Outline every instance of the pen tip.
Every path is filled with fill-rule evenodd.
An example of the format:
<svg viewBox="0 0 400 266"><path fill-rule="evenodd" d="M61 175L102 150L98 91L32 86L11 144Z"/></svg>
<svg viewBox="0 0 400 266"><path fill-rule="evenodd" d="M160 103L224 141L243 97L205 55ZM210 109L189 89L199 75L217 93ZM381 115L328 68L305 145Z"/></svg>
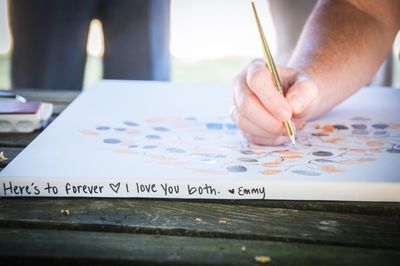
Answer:
<svg viewBox="0 0 400 266"><path fill-rule="evenodd" d="M295 147L296 145L296 141L294 136L293 135L289 137L291 142Z"/></svg>

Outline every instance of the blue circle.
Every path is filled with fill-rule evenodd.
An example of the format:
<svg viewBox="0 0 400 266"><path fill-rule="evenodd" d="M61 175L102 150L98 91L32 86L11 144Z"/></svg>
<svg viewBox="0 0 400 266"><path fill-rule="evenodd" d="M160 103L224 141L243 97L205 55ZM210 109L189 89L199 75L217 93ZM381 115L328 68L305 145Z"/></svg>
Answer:
<svg viewBox="0 0 400 266"><path fill-rule="evenodd" d="M317 176L321 175L320 173L311 171L309 170L293 170L292 173L303 175L310 176Z"/></svg>
<svg viewBox="0 0 400 266"><path fill-rule="evenodd" d="M368 127L364 124L355 124L351 125L355 130L364 130Z"/></svg>
<svg viewBox="0 0 400 266"><path fill-rule="evenodd" d="M158 135L155 135L152 134L144 136L149 139L158 139L162 138Z"/></svg>
<svg viewBox="0 0 400 266"><path fill-rule="evenodd" d="M361 129L356 129L352 131L352 134L359 135L367 135L369 134L367 130Z"/></svg>
<svg viewBox="0 0 400 266"><path fill-rule="evenodd" d="M335 161L327 159L322 159L318 158L318 159L313 160L320 163L337 163Z"/></svg>
<svg viewBox="0 0 400 266"><path fill-rule="evenodd" d="M178 148L167 148L167 151L173 153L185 153L186 151L182 149Z"/></svg>
<svg viewBox="0 0 400 266"><path fill-rule="evenodd" d="M117 127L119 128L114 128L115 131L125 131L126 129L127 128Z"/></svg>
<svg viewBox="0 0 400 266"><path fill-rule="evenodd" d="M95 128L98 130L108 130L111 128L108 126L99 126Z"/></svg>
<svg viewBox="0 0 400 266"><path fill-rule="evenodd" d="M248 162L252 163L253 161L253 163L258 162L258 160L253 158L241 157L243 158L238 158L238 160L244 162Z"/></svg>
<svg viewBox="0 0 400 266"><path fill-rule="evenodd" d="M363 117L353 117L355 118L351 118L351 120L356 121L369 121L370 119L371 118Z"/></svg>
<svg viewBox="0 0 400 266"><path fill-rule="evenodd" d="M374 135L379 135L377 136L382 135L386 135L389 133L386 131L376 131L375 130Z"/></svg>
<svg viewBox="0 0 400 266"><path fill-rule="evenodd" d="M223 129L223 125L220 123L207 123L206 125L208 129L217 130Z"/></svg>
<svg viewBox="0 0 400 266"><path fill-rule="evenodd" d="M113 138L107 138L109 139L104 139L103 142L109 144L117 144L121 142L121 140Z"/></svg>
<svg viewBox="0 0 400 266"><path fill-rule="evenodd" d="M387 128L390 126L387 124L373 124L372 127L374 127L376 129L382 129L382 130Z"/></svg>
<svg viewBox="0 0 400 266"><path fill-rule="evenodd" d="M138 126L140 125L134 122L129 121L125 121L124 124L130 126Z"/></svg>
<svg viewBox="0 0 400 266"><path fill-rule="evenodd" d="M141 148L145 149L153 149L157 147L157 145L146 145Z"/></svg>
<svg viewBox="0 0 400 266"><path fill-rule="evenodd" d="M230 172L237 172L235 173L242 172L246 172L247 170L247 168L243 166L239 165L235 165L231 166L228 166L226 169Z"/></svg>
<svg viewBox="0 0 400 266"><path fill-rule="evenodd" d="M227 125L226 123L226 128L230 130L234 130L238 129L237 125L232 123L228 123Z"/></svg>
<svg viewBox="0 0 400 266"><path fill-rule="evenodd" d="M162 132L166 132L170 130L169 129L165 127L159 126L155 127L153 127L154 130Z"/></svg>
<svg viewBox="0 0 400 266"><path fill-rule="evenodd" d="M255 154L255 152L251 150L241 150L240 152L243 154L247 155L251 155Z"/></svg>
<svg viewBox="0 0 400 266"><path fill-rule="evenodd" d="M137 145L129 145L128 148L137 148L139 146Z"/></svg>

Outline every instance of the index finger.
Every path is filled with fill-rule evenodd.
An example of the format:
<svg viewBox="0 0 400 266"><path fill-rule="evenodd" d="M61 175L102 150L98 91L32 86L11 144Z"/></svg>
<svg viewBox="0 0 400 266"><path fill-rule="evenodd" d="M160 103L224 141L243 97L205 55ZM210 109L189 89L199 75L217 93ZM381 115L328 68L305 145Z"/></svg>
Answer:
<svg viewBox="0 0 400 266"><path fill-rule="evenodd" d="M287 121L291 118L292 114L292 110L289 104L285 98L277 89L273 83L270 71L268 69L263 61L257 60L249 64L246 77L248 86L259 99L263 106L280 121Z"/></svg>

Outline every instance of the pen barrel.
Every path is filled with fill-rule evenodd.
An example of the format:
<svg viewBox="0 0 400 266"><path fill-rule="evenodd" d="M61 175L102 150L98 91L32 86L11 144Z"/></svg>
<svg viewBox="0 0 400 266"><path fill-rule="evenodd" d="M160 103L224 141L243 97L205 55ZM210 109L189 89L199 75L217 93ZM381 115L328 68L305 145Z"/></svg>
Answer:
<svg viewBox="0 0 400 266"><path fill-rule="evenodd" d="M295 129L293 124L291 120L289 120L284 122L283 122L287 132L288 136L294 136L295 132Z"/></svg>
<svg viewBox="0 0 400 266"><path fill-rule="evenodd" d="M282 85L279 77L278 72L276 67L267 41L263 31L262 27L254 2L251 3L256 22L261 41L262 46L264 54L265 64L271 73L272 79L273 82L277 90L283 95L284 95ZM291 120L290 120L283 122L286 129L288 135L293 143L294 145L295 143L294 137L295 133L295 129L293 125Z"/></svg>
<svg viewBox="0 0 400 266"><path fill-rule="evenodd" d="M279 79L277 80L276 81L273 75L273 81L276 87L276 88L279 92L280 93L283 95L284 95L283 88Z"/></svg>

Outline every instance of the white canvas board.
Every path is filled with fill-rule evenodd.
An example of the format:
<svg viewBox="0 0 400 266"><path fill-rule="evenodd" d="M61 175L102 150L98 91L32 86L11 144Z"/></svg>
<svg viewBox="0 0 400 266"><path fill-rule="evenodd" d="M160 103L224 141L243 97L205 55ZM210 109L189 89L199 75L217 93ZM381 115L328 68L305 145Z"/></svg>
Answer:
<svg viewBox="0 0 400 266"><path fill-rule="evenodd" d="M364 88L321 119L309 122L303 130L297 132L297 144L294 148L289 142L281 146L271 147L256 146L248 143L230 119L229 112L232 102L232 88L202 84L178 84L158 82L101 81L80 96L47 128L0 173L0 196L134 197L236 199L348 200L361 201L400 201L400 91L388 88Z"/></svg>

